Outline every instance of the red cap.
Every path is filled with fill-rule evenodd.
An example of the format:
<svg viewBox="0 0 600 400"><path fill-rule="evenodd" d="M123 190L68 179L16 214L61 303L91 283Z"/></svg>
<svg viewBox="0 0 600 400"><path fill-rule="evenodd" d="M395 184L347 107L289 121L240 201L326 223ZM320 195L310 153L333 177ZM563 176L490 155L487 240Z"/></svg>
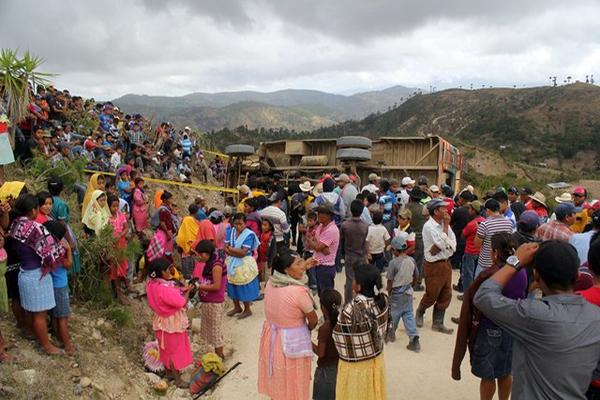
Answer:
<svg viewBox="0 0 600 400"><path fill-rule="evenodd" d="M599 209L600 209L600 200L594 200L591 204L591 208L594 212L595 211Z"/></svg>
<svg viewBox="0 0 600 400"><path fill-rule="evenodd" d="M586 191L584 187L578 186L573 189L572 194L575 194L584 196L586 195Z"/></svg>

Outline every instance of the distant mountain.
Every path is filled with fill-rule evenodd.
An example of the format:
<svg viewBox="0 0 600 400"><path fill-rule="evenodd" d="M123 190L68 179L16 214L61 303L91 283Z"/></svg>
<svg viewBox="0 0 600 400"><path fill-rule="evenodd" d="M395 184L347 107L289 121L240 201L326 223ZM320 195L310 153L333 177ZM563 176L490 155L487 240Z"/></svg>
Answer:
<svg viewBox="0 0 600 400"><path fill-rule="evenodd" d="M455 142L462 142L499 151L505 158L529 163L546 164L557 167L566 160L574 160L569 164L575 168L596 171L600 164L600 87L582 83L556 87L541 87L521 89L501 88L474 90L450 89L430 94L414 96L393 110L379 115L371 115L360 121L349 121L313 131L307 137L336 137L346 135L363 135L371 137L392 136L416 136L439 135Z"/></svg>
<svg viewBox="0 0 600 400"><path fill-rule="evenodd" d="M234 128L243 124L251 128L285 128L298 131L303 130L310 130L351 119L360 119L375 112L384 111L395 104L400 104L418 90L400 86L396 86L384 90L359 93L349 96L334 94L313 90L303 90L289 89L266 93L251 91L212 93L194 93L178 97L155 96L128 94L112 101L125 111L130 113L139 112L145 115L152 115L161 120L168 120L184 125L194 125L205 131L224 128Z"/></svg>

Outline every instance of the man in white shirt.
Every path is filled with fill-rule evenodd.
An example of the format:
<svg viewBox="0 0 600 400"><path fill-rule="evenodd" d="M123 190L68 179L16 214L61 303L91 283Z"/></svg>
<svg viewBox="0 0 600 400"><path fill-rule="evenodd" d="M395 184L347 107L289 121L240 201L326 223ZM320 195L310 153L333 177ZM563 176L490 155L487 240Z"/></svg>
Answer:
<svg viewBox="0 0 600 400"><path fill-rule="evenodd" d="M361 193L365 191L365 190L370 192L372 193L376 193L379 191L378 182L381 178L375 173L370 173L368 177L369 183L362 188Z"/></svg>
<svg viewBox="0 0 600 400"><path fill-rule="evenodd" d="M277 254L281 254L285 251L289 249L287 245L286 235L290 233L290 226L287 220L287 215L280 209L282 199L280 193L274 192L268 199L271 204L259 212L261 218L268 219L273 224L274 230L273 234L275 235L277 250Z"/></svg>
<svg viewBox="0 0 600 400"><path fill-rule="evenodd" d="M409 197L409 192L413 189L415 182L411 177L404 177L401 182L401 188L399 192L398 199L400 203L401 208L404 208L409 201L410 195Z"/></svg>
<svg viewBox="0 0 600 400"><path fill-rule="evenodd" d="M355 200L358 193L357 189L351 182L350 177L346 174L340 174L336 180L341 190L340 195L345 205L346 211L345 219L349 219L352 217L350 209L350 204Z"/></svg>
<svg viewBox="0 0 600 400"><path fill-rule="evenodd" d="M456 238L450 226L450 216L447 210L447 203L440 199L432 199L427 205L430 217L423 227L424 261L424 268L426 292L422 299L416 312L416 322L418 327L422 327L424 315L427 308L434 306L432 330L446 334L452 334L454 330L444 326L444 316L452 297L452 289L451 285L452 269L449 259L456 250Z"/></svg>

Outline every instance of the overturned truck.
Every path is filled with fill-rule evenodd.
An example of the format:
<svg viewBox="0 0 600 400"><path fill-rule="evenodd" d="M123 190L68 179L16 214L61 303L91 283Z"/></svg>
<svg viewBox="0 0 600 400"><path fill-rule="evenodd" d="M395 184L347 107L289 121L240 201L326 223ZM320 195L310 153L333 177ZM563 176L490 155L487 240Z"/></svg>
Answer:
<svg viewBox="0 0 600 400"><path fill-rule="evenodd" d="M462 162L460 150L439 136L419 137L384 137L374 140L359 136L346 136L338 138L297 140L282 140L261 143L256 152L252 146L238 145L229 146L226 151L231 156L225 186L232 187L244 183L260 184L270 182L275 174L279 174L286 181L297 172L310 179L317 180L325 173L352 173L359 177L360 185L367 183L367 176L373 172L385 178L401 180L405 176L417 177L425 176L431 184L447 184L456 190L460 185Z"/></svg>

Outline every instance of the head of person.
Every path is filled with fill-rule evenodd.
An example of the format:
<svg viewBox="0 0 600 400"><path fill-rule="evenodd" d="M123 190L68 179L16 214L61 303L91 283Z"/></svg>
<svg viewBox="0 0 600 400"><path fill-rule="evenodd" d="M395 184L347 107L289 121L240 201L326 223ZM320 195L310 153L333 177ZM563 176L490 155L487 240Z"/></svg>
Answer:
<svg viewBox="0 0 600 400"><path fill-rule="evenodd" d="M26 217L32 220L36 218L38 210L38 202L37 197L30 193L23 193L17 198L14 204L14 208L18 215L22 217Z"/></svg>
<svg viewBox="0 0 600 400"><path fill-rule="evenodd" d="M390 181L390 190L393 192L391 193L395 193L399 191L399 184L397 180L393 179L391 180Z"/></svg>
<svg viewBox="0 0 600 400"><path fill-rule="evenodd" d="M400 231L392 240L390 245L395 255L398 256L403 253L408 249L408 233L404 232L405 231Z"/></svg>
<svg viewBox="0 0 600 400"><path fill-rule="evenodd" d="M119 206L120 202L119 199L116 195L110 194L109 193L106 200L110 211L113 216L117 215L117 214L119 210Z"/></svg>
<svg viewBox="0 0 600 400"><path fill-rule="evenodd" d="M409 225L412 217L412 213L410 209L406 208L403 209L399 211L397 218L398 224L400 228L404 228L405 226Z"/></svg>
<svg viewBox="0 0 600 400"><path fill-rule="evenodd" d="M530 188L526 187L523 187L520 191L519 195L522 203L526 203L530 200L530 196L534 193L533 192Z"/></svg>
<svg viewBox="0 0 600 400"><path fill-rule="evenodd" d="M367 205L375 204L377 201L377 194L372 192L369 192L366 197Z"/></svg>
<svg viewBox="0 0 600 400"><path fill-rule="evenodd" d="M295 256L288 252L284 252L274 258L273 265L274 270L282 274L285 274L296 280L301 280L306 270L303 260L299 257Z"/></svg>
<svg viewBox="0 0 600 400"><path fill-rule="evenodd" d="M426 205L430 216L439 223L444 219L446 214L448 213L447 208L448 204L440 199L432 199Z"/></svg>
<svg viewBox="0 0 600 400"><path fill-rule="evenodd" d="M270 204L273 206L280 207L281 203L282 197L279 192L275 191L277 192L273 192L268 199Z"/></svg>
<svg viewBox="0 0 600 400"><path fill-rule="evenodd" d="M452 187L447 184L443 184L441 187L442 194L447 198L453 198L454 194L454 189L453 191Z"/></svg>
<svg viewBox="0 0 600 400"><path fill-rule="evenodd" d="M344 174L340 174L336 180L340 188L344 188L345 186L351 182L350 179L350 178L347 174L343 173Z"/></svg>
<svg viewBox="0 0 600 400"><path fill-rule="evenodd" d="M597 232L592 240L588 252L588 263L591 270L596 277L600 277L600 240L596 240L598 235Z"/></svg>
<svg viewBox="0 0 600 400"><path fill-rule="evenodd" d="M533 279L539 286L544 294L547 295L558 292L572 292L573 288L578 276L578 271L580 264L580 260L574 247L570 244L564 241L558 240L552 240L541 243L534 257L533 264Z"/></svg>
<svg viewBox="0 0 600 400"><path fill-rule="evenodd" d="M104 190L105 185L106 181L104 175L98 174L96 178L96 188L102 190Z"/></svg>
<svg viewBox="0 0 600 400"><path fill-rule="evenodd" d="M319 206L316 211L317 213L318 221L320 224L327 225L332 221L334 216L334 212L333 207L327 204L326 204Z"/></svg>
<svg viewBox="0 0 600 400"><path fill-rule="evenodd" d="M361 216L363 212L364 208L364 206L363 201L356 199L352 201L350 205L350 209L352 217L357 218Z"/></svg>
<svg viewBox="0 0 600 400"><path fill-rule="evenodd" d="M474 200L468 203L469 218L470 220L476 217L481 215L482 203L478 200Z"/></svg>
<svg viewBox="0 0 600 400"><path fill-rule="evenodd" d="M59 241L63 239L67 232L66 228L64 224L58 221L54 220L50 220L48 221L47 221L43 224L50 233Z"/></svg>
<svg viewBox="0 0 600 400"><path fill-rule="evenodd" d="M238 234L239 234L244 231L245 228L246 230L246 215L242 213L237 213L233 216L233 220L232 223L234 228Z"/></svg>
<svg viewBox="0 0 600 400"><path fill-rule="evenodd" d="M431 186L429 189L430 194L432 199L438 198L442 197L441 196L440 188L436 185L431 185Z"/></svg>
<svg viewBox="0 0 600 400"><path fill-rule="evenodd" d="M376 173L371 173L368 175L368 179L369 183L374 184L372 185L377 185L380 178L379 177Z"/></svg>
<svg viewBox="0 0 600 400"><path fill-rule="evenodd" d="M513 203L516 202L519 198L519 190L515 187L510 187L507 191L508 199L511 202L509 203Z"/></svg>
<svg viewBox="0 0 600 400"><path fill-rule="evenodd" d="M169 192L165 190L161 195L161 197L160 197L163 204L168 205L170 206L172 203L172 199L173 195Z"/></svg>
<svg viewBox="0 0 600 400"><path fill-rule="evenodd" d="M333 325L335 325L338 319L339 314L342 301L342 296L337 290L333 289L327 289L322 292L320 299L320 305L321 311L325 319L329 321Z"/></svg>
<svg viewBox="0 0 600 400"><path fill-rule="evenodd" d="M382 290L383 286L382 283L381 274L377 268L370 264L364 264L359 266L355 271L355 276L352 285L353 292L358 295L358 293L368 298L374 298L377 304L381 309L385 307L385 297Z"/></svg>
<svg viewBox="0 0 600 400"><path fill-rule="evenodd" d="M144 179L140 177L138 177L134 179L134 184L136 188L143 189L144 183Z"/></svg>
<svg viewBox="0 0 600 400"><path fill-rule="evenodd" d="M412 190L414 186L415 182L411 177L404 177L401 182L401 186L405 189L408 190Z"/></svg>
<svg viewBox="0 0 600 400"><path fill-rule="evenodd" d="M318 222L318 217L316 212L309 212L306 217L307 219L307 226L310 227L314 227Z"/></svg>
<svg viewBox="0 0 600 400"><path fill-rule="evenodd" d="M472 201L473 201L473 194L470 192L465 190L460 193L458 197L458 202L459 206L464 206Z"/></svg>
<svg viewBox="0 0 600 400"><path fill-rule="evenodd" d="M380 193L386 193L389 189L390 191L390 182L386 179L382 179L380 182L379 187L380 185Z"/></svg>
<svg viewBox="0 0 600 400"><path fill-rule="evenodd" d="M216 252L216 248L213 242L209 240L201 240L196 246L194 250L199 260L206 263L210 261L214 260Z"/></svg>
<svg viewBox="0 0 600 400"><path fill-rule="evenodd" d="M147 265L147 276L152 279L157 279L161 278L166 280L170 279L171 275L169 272L169 268L172 264L167 258L162 257L157 259L156 259L151 262Z"/></svg>
<svg viewBox="0 0 600 400"><path fill-rule="evenodd" d="M197 212L198 212L200 208L196 203L193 203L188 206L188 211L190 216L195 216Z"/></svg>
<svg viewBox="0 0 600 400"><path fill-rule="evenodd" d="M262 218L261 221L261 232L265 233L272 232L274 231L274 227L272 222L268 219L266 218Z"/></svg>
<svg viewBox="0 0 600 400"><path fill-rule="evenodd" d="M38 212L48 217L51 213L53 204L52 196L49 192L45 191L42 191L37 194L38 208Z"/></svg>
<svg viewBox="0 0 600 400"><path fill-rule="evenodd" d="M506 212L509 206L508 203L508 194L503 191L497 191L492 197L492 199L495 199L500 205L500 213L502 214Z"/></svg>
<svg viewBox="0 0 600 400"><path fill-rule="evenodd" d="M323 188L323 192L326 193L333 192L335 188L335 181L331 178L326 178L322 183Z"/></svg>
<svg viewBox="0 0 600 400"><path fill-rule="evenodd" d="M557 220L566 224L570 226L571 225L576 222L576 213L577 209L573 204L569 203L562 203L557 205L554 211Z"/></svg>
<svg viewBox="0 0 600 400"><path fill-rule="evenodd" d="M374 225L378 225L382 224L383 220L383 213L380 211L376 211L372 213L372 220Z"/></svg>
<svg viewBox="0 0 600 400"><path fill-rule="evenodd" d="M249 196L251 192L250 187L247 185L244 184L237 187L239 194L239 196L240 200L245 198Z"/></svg>
<svg viewBox="0 0 600 400"><path fill-rule="evenodd" d="M500 203L496 200L492 198L489 198L484 204L484 208L487 216L497 215L500 214Z"/></svg>
<svg viewBox="0 0 600 400"><path fill-rule="evenodd" d="M576 187L571 193L573 197L573 202L575 206L581 206L585 203L587 196L587 190L584 188L580 186L581 187Z"/></svg>
<svg viewBox="0 0 600 400"><path fill-rule="evenodd" d="M48 190L52 196L59 196L62 191L64 187L64 183L60 177L50 177L47 183L47 186Z"/></svg>
<svg viewBox="0 0 600 400"><path fill-rule="evenodd" d="M509 257L514 254L514 252L518 245L512 234L504 232L502 233L498 233L492 236L491 243L491 256L494 264L500 265L504 265Z"/></svg>
<svg viewBox="0 0 600 400"><path fill-rule="evenodd" d="M536 212L531 210L527 210L521 214L517 223L517 228L518 232L524 233L532 235L535 233L540 224L540 219Z"/></svg>

